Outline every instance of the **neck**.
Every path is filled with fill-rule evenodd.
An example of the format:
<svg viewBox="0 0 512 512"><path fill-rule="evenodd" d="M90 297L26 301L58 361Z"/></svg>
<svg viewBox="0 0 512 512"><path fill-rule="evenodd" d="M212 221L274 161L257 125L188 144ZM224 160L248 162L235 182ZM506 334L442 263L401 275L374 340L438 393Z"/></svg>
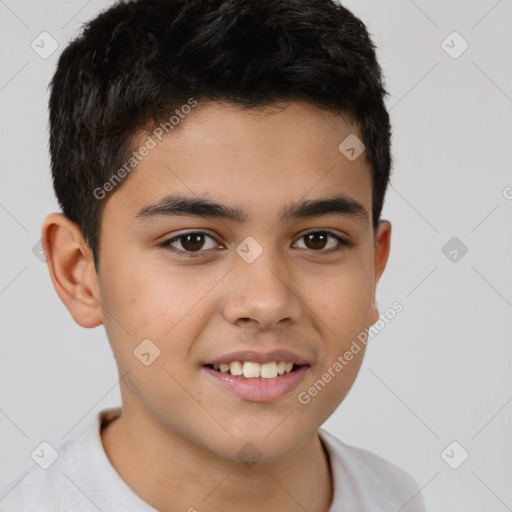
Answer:
<svg viewBox="0 0 512 512"><path fill-rule="evenodd" d="M123 411L122 415L108 424L101 430L101 439L107 456L115 470L128 485L141 499L160 512L169 512L179 510L207 510L211 512L238 510L243 502L244 512L254 512L264 510L274 510L328 512L332 499L332 478L328 456L316 432L289 456L272 462L258 462L253 465L220 457L203 447L191 442L177 433L165 431L139 421L135 424Z"/></svg>

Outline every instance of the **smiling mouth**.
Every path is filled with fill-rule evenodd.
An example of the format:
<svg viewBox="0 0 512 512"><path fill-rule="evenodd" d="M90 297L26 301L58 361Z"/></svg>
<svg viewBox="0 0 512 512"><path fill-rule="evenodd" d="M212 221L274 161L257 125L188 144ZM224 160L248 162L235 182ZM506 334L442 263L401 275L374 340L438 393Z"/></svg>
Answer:
<svg viewBox="0 0 512 512"><path fill-rule="evenodd" d="M245 401L264 403L276 401L291 393L306 376L310 368L310 364L299 364L283 361L260 364L253 361L234 361L230 363L212 363L204 364L201 369L215 385L228 392L237 396Z"/></svg>
<svg viewBox="0 0 512 512"><path fill-rule="evenodd" d="M296 372L298 369L308 365L297 365L294 362L290 369L281 367L273 372L264 374L266 375L261 377L261 365L254 366L259 369L254 371L254 368L244 368L244 363L237 367L226 364L222 365L214 364L206 364L202 367L208 368L222 374L223 373L227 375L241 377L247 379L254 379L266 381L282 377L290 373Z"/></svg>

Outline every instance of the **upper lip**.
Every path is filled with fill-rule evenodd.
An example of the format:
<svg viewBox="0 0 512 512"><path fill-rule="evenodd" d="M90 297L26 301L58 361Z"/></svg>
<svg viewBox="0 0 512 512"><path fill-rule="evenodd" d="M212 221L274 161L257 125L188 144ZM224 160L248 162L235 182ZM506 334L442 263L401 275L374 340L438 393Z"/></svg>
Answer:
<svg viewBox="0 0 512 512"><path fill-rule="evenodd" d="M278 349L266 352L259 352L248 350L244 350L232 352L208 361L206 364L212 364L229 363L235 361L250 361L262 364L275 361L280 362L278 361L292 362L297 365L309 365L308 360L304 357L297 354L291 351L283 349Z"/></svg>

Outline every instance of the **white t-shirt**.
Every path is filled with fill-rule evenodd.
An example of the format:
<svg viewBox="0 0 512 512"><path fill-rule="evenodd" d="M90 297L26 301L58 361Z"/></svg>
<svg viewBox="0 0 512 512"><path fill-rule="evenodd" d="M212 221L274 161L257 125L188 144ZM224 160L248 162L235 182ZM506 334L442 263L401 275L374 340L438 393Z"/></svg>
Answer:
<svg viewBox="0 0 512 512"><path fill-rule="evenodd" d="M0 512L158 512L134 492L119 475L111 464L103 448L100 433L102 424L121 414L121 407L102 410L93 417L88 427L81 435L67 440L57 447L58 457L49 466L51 447L41 447L41 458L44 469L35 463L23 475L0 489ZM416 484L408 474L371 452L345 444L320 427L317 432L328 453L334 485L333 500L329 512L424 512L423 501Z"/></svg>

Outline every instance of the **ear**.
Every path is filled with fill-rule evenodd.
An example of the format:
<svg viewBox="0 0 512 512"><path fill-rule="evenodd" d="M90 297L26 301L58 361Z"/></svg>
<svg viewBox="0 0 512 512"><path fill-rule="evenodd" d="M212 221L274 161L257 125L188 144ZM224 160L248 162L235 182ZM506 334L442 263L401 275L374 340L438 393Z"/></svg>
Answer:
<svg viewBox="0 0 512 512"><path fill-rule="evenodd" d="M41 232L42 244L50 274L55 290L73 318L80 326L90 328L102 324L101 307L98 301L99 297L99 288L92 252L85 241L78 226L63 215L58 213L52 213L45 218Z"/></svg>
<svg viewBox="0 0 512 512"><path fill-rule="evenodd" d="M369 318L369 324L372 325L376 323L379 319L379 311L375 299L377 285L386 266L389 257L391 236L392 227L389 221L382 220L379 223L374 239L374 280L375 282L373 292L373 303L371 307Z"/></svg>

